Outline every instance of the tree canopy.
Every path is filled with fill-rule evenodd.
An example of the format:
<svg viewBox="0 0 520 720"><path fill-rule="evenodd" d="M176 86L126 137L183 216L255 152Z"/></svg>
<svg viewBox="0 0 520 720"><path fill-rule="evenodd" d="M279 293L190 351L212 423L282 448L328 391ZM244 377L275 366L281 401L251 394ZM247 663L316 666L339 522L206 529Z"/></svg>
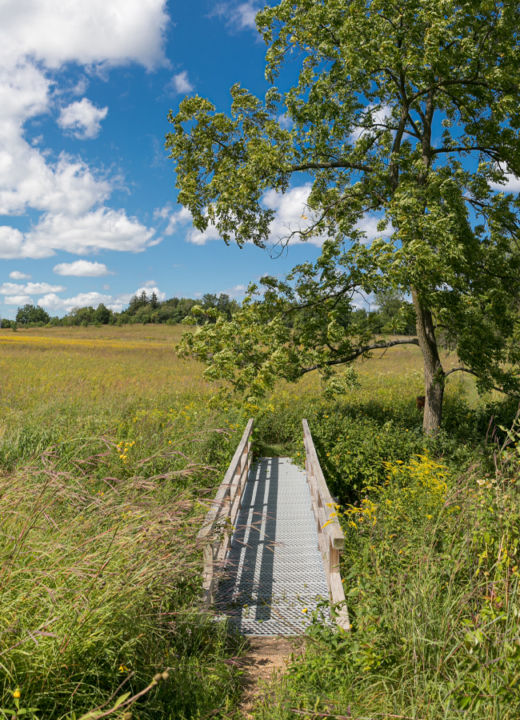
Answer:
<svg viewBox="0 0 520 720"><path fill-rule="evenodd" d="M23 324L34 323L48 323L51 319L48 313L41 307L30 304L27 304L22 307L18 308L16 316L16 322Z"/></svg>
<svg viewBox="0 0 520 720"><path fill-rule="evenodd" d="M311 175L312 187L300 223L277 240L283 243L320 237L324 248L318 262L300 265L284 280L264 278L262 291L253 286L241 312L184 339L184 349L207 361L209 376L230 379L238 389L255 394L266 392L278 376L295 379L314 368L330 377L333 369L388 343L365 326L346 321L359 295L396 291L412 297L417 337L398 341L418 343L423 354L426 402L424 428L431 433L440 426L445 378L450 373L441 364L437 342L440 333L456 342L461 371L475 374L481 391L496 387L516 394L520 389L517 373L520 353L517 341L520 276L518 197L500 190L510 175L520 176L520 79L519 4L511 0L496 3L485 0L286 0L257 14L257 26L267 44L266 75L272 86L262 100L236 84L231 90L231 114L219 113L207 98L187 97L169 118L173 128L166 141L175 162L180 202L192 212L194 225L201 231L213 223L226 243L252 241L263 248L269 242L273 212L262 202L267 191L285 192L296 182ZM298 81L284 93L273 85L289 60L298 67ZM369 242L361 226L367 215L377 218L379 236ZM287 323L288 316L304 313L305 323Z"/></svg>

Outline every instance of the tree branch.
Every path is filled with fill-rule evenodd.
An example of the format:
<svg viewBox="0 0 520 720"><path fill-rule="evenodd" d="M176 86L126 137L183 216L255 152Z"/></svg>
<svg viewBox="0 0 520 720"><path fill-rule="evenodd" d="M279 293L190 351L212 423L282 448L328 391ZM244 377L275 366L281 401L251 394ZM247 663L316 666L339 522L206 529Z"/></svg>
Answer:
<svg viewBox="0 0 520 720"><path fill-rule="evenodd" d="M445 153L454 152L475 151L479 151L484 152L493 156L497 159L501 159L498 153L495 149L482 146L460 146L458 147L447 147L432 149L433 154Z"/></svg>
<svg viewBox="0 0 520 720"><path fill-rule="evenodd" d="M324 364L328 367L347 363L370 351L380 349L387 349L397 345L410 344L419 345L419 342L417 338L411 338L404 340L405 339L391 341L384 343L377 343L360 347L350 355L342 358L328 361ZM304 368L301 372L302 375L315 370L319 369L322 365L316 365L308 368Z"/></svg>
<svg viewBox="0 0 520 720"><path fill-rule="evenodd" d="M458 367L452 369L444 374L444 380L451 374L457 372L464 372L472 375L478 378L480 377L476 372L470 369L463 367ZM517 394L508 392L502 388L492 385L492 389L503 394L517 396Z"/></svg>
<svg viewBox="0 0 520 720"><path fill-rule="evenodd" d="M349 163L342 161L338 161L334 162L314 162L290 166L290 170L294 172L299 171L304 171L312 169L331 169L336 168L351 169L366 172L372 172L373 168L369 166L356 163Z"/></svg>

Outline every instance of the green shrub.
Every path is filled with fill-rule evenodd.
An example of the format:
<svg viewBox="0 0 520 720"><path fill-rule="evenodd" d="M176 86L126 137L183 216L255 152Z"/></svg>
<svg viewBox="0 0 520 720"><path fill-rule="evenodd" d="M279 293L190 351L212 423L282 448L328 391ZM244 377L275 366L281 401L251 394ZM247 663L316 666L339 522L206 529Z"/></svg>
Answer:
<svg viewBox="0 0 520 720"><path fill-rule="evenodd" d="M515 432L502 447L496 446L497 470L492 475L479 465L461 476L427 456L387 463L385 482L374 488L366 487L363 499L340 510L347 537L342 569L352 627L351 633L336 632L316 615L306 653L292 664L287 682L279 687L276 699L258 709L255 718L293 718L290 708L324 717L400 717L454 720L460 718L499 720L518 717L520 710L520 634L518 629L520 560L520 474Z"/></svg>

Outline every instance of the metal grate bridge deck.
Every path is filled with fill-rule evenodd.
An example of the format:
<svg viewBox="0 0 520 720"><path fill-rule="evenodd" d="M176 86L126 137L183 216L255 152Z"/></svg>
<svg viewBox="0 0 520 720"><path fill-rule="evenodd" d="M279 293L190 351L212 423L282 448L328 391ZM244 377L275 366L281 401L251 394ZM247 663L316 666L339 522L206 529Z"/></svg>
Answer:
<svg viewBox="0 0 520 720"><path fill-rule="evenodd" d="M329 595L322 556L318 547L318 539L306 474L287 458L261 458L251 469L243 491L242 502L224 571L215 599L216 610L221 615L227 616L238 631L246 635L294 635L302 633L309 624L311 615L320 601L325 601L322 610L325 616L329 615L328 599Z"/></svg>

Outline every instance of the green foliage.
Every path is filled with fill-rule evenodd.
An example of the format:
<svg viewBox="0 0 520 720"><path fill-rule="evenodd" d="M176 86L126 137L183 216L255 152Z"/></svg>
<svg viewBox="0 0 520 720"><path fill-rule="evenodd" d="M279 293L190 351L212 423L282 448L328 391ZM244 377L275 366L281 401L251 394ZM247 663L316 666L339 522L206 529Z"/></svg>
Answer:
<svg viewBox="0 0 520 720"><path fill-rule="evenodd" d="M202 231L213 225L225 242L267 244L274 212L264 205L265 192L285 193L300 171L312 175L312 186L303 215L280 240L323 238L323 253L316 263L300 264L286 279L264 278L262 297L251 287L246 306L229 321L221 320L218 332L206 327L182 346L208 364L208 379L228 379L236 390L254 398L271 389L277 377L293 380L315 368L327 376L338 365L368 354L380 327L352 322L356 293L411 293L422 348L428 366L427 419L434 394L438 398L432 430L440 421L445 372L437 357L435 334L456 345L462 366L476 375L481 392L497 386L510 393L519 393L518 294L520 290L520 255L517 242L520 200L497 189L511 172L520 176L520 125L517 108L520 101L519 6L514 0L495 4L482 0L461 4L452 0L411 0L404 4L395 0L299 0L283 1L258 13L257 26L267 44L266 77L272 84L290 59L295 84L283 94L273 85L261 100L237 84L231 88L231 114L219 113L209 100L192 96L182 101L177 114L168 115L173 128L166 140L176 167L179 202L190 210L195 226ZM376 213L379 235L368 245L360 225L367 214ZM408 316L387 326L386 331L415 324Z"/></svg>
<svg viewBox="0 0 520 720"><path fill-rule="evenodd" d="M105 305L101 303L97 308L93 315L94 322L102 324L108 324L111 318L112 313Z"/></svg>
<svg viewBox="0 0 520 720"><path fill-rule="evenodd" d="M352 626L351 634L335 632L316 616L306 653L293 661L287 682L279 686L269 705L259 704L255 718L293 718L292 709L329 716L366 717L389 716L455 720L459 717L501 719L519 716L520 645L518 640L520 517L517 432L510 434L505 443L496 449L497 467L491 475L475 464L470 472L458 476L425 455L386 464L387 482L376 488L367 488L362 502L345 507L344 522L347 538L342 568Z"/></svg>
<svg viewBox="0 0 520 720"><path fill-rule="evenodd" d="M41 307L27 304L17 310L16 322L21 324L36 323L47 323L51 320L50 315Z"/></svg>

